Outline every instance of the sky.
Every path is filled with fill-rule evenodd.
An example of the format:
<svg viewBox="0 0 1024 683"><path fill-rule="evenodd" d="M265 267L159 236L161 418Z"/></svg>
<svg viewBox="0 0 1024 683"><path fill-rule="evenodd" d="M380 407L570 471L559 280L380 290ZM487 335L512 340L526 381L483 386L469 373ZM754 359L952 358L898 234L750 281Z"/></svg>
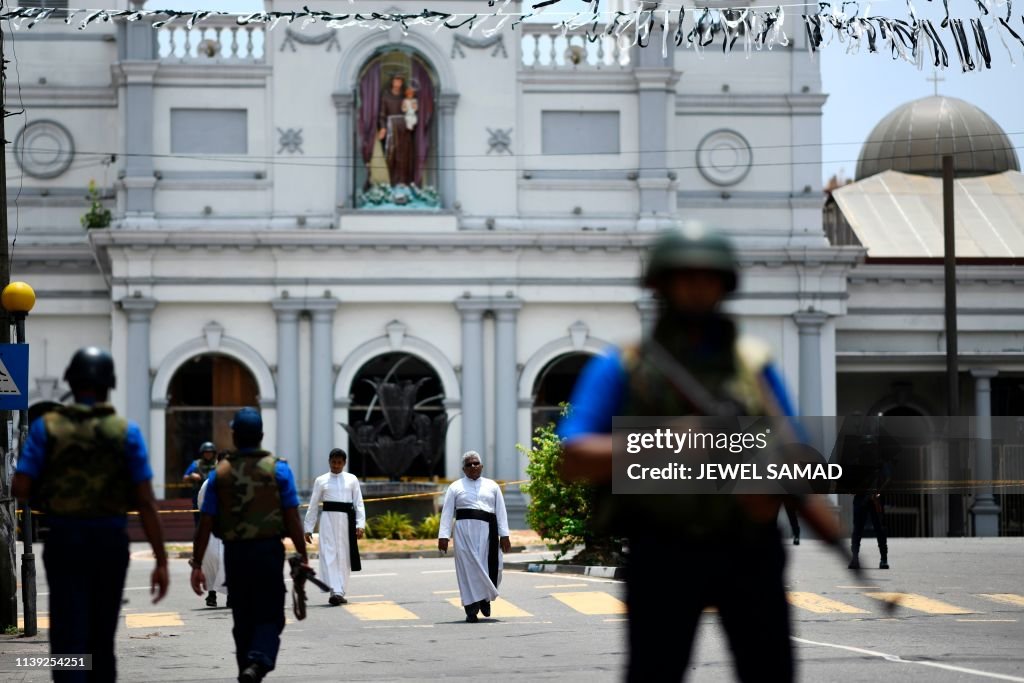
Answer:
<svg viewBox="0 0 1024 683"><path fill-rule="evenodd" d="M1024 51L1019 43L1012 57L1020 65L1012 66L1008 52L993 30L987 33L992 55L992 69L962 73L950 32L938 27L943 15L942 3L937 0L910 0L920 18L932 18L950 56L950 68L938 72L939 83L929 80L936 76L930 62L921 70L911 63L893 60L888 53L867 54L866 47L856 54L847 54L845 45L833 43L819 53L823 91L829 95L823 111L822 181L839 174L852 179L861 146L874 126L887 114L905 102L935 94L936 84L939 94L961 98L979 107L991 116L1009 136L1019 158L1024 157ZM160 0L160 8L189 10L202 9L241 12L258 11L263 8L260 0ZM904 0L875 0L871 5L872 16L906 17ZM978 16L974 1L949 2L952 16L967 19ZM1019 21L1020 9L1014 13L1013 27L1024 36L1024 25ZM559 6L573 10L583 4L568 5L574 0L564 0ZM801 11L798 7L790 7L790 13ZM1004 34L1012 50L1011 36ZM316 9L316 2L310 1L309 6ZM416 5L429 6L428 1ZM742 65L742 60L732 64Z"/></svg>

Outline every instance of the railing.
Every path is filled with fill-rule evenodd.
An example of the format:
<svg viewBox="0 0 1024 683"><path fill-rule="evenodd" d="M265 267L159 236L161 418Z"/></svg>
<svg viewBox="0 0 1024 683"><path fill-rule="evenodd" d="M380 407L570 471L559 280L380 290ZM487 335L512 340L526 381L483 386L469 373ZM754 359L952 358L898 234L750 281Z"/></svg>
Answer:
<svg viewBox="0 0 1024 683"><path fill-rule="evenodd" d="M612 70L629 68L631 37L624 35L617 38L603 35L593 42L588 41L584 34L576 32L563 36L560 31L545 23L524 23L519 27L522 31L521 47L522 55L522 66L529 70Z"/></svg>
<svg viewBox="0 0 1024 683"><path fill-rule="evenodd" d="M164 61L211 63L263 63L265 53L265 28L259 24L237 25L232 18L209 19L188 29L184 21L167 25L157 30L158 56Z"/></svg>

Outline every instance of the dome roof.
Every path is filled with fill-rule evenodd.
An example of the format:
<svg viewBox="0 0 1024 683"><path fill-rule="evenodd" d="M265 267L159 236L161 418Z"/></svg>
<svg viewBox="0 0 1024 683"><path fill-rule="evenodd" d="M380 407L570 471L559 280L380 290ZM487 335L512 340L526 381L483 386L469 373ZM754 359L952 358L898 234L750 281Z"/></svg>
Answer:
<svg viewBox="0 0 1024 683"><path fill-rule="evenodd" d="M870 133L858 160L856 175L858 180L889 170L928 176L942 176L942 155L953 154L956 177L989 175L1019 169L1017 156L1008 137L995 121L979 108L960 99L941 96L931 96L904 104L882 119Z"/></svg>

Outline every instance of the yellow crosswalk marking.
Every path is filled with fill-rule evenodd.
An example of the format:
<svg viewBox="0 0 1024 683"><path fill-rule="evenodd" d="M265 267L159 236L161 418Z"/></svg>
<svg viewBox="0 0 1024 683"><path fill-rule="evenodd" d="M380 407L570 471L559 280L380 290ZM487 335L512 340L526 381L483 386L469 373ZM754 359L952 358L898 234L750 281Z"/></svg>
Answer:
<svg viewBox="0 0 1024 683"><path fill-rule="evenodd" d="M894 602L900 607L906 608L926 613L951 615L962 614L974 614L974 611L962 608L917 594L885 592L869 592L864 595L882 601Z"/></svg>
<svg viewBox="0 0 1024 683"><path fill-rule="evenodd" d="M531 617L532 614L503 599L499 598L491 602L491 617L498 618ZM463 608L460 598L451 598L447 601L459 609Z"/></svg>
<svg viewBox="0 0 1024 683"><path fill-rule="evenodd" d="M870 613L865 610L809 592L787 592L787 598L790 604L801 609L820 614L837 613L862 614Z"/></svg>
<svg viewBox="0 0 1024 683"><path fill-rule="evenodd" d="M125 619L127 628L149 628L160 627L183 626L184 624L178 612L171 612L167 613L146 613L126 614Z"/></svg>
<svg viewBox="0 0 1024 683"><path fill-rule="evenodd" d="M359 619L363 621L404 620L415 620L420 619L417 615L391 601L373 601L369 602L349 602L346 609Z"/></svg>
<svg viewBox="0 0 1024 683"><path fill-rule="evenodd" d="M979 596L993 601L999 603L1020 607L1024 607L1024 596L1013 594L979 594Z"/></svg>
<svg viewBox="0 0 1024 683"><path fill-rule="evenodd" d="M37 629L49 629L49 620L48 616L37 615L36 620ZM24 630L24 617L18 617L18 628Z"/></svg>
<svg viewBox="0 0 1024 683"><path fill-rule="evenodd" d="M626 614L626 604L607 593L599 591L591 592L574 592L552 593L553 597L575 610L583 614L594 615Z"/></svg>

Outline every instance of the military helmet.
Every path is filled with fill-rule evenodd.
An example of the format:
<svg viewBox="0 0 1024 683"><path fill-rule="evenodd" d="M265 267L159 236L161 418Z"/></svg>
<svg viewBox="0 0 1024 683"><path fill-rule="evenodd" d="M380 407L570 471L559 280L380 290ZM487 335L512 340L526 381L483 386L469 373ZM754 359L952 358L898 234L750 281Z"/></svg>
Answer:
<svg viewBox="0 0 1024 683"><path fill-rule="evenodd" d="M663 232L651 245L643 278L644 287L654 287L668 273L683 270L707 270L721 272L726 292L736 291L738 276L738 268L735 251L730 241L725 236L708 230L698 225L691 224Z"/></svg>
<svg viewBox="0 0 1024 683"><path fill-rule="evenodd" d="M201 455L205 452L212 452L216 453L217 449L214 443L209 441L202 443L197 452Z"/></svg>
<svg viewBox="0 0 1024 683"><path fill-rule="evenodd" d="M113 359L107 350L97 347L83 347L75 353L64 374L64 379L70 386L75 387L81 386L99 389L113 389L116 385Z"/></svg>

